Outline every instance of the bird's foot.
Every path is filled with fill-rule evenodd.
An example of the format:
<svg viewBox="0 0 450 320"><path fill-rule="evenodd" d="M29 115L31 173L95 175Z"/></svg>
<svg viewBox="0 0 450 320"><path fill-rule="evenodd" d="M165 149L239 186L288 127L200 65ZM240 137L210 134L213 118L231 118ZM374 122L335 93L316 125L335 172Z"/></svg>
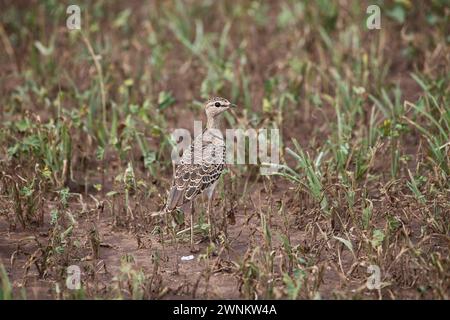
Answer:
<svg viewBox="0 0 450 320"><path fill-rule="evenodd" d="M190 252L193 253L198 253L200 251L199 246L195 244L191 244L190 248Z"/></svg>

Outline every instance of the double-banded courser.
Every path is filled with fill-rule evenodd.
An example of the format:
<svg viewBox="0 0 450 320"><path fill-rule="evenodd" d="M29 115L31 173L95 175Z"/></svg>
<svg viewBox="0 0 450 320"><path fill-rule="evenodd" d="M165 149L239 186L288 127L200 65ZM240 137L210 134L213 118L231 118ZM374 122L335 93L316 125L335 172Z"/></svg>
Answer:
<svg viewBox="0 0 450 320"><path fill-rule="evenodd" d="M235 106L225 99L218 96L207 101L204 105L207 121L206 128L201 135L197 136L191 144L184 151L179 162L175 167L175 172L165 207L161 212L154 215L159 215L171 212L187 203L191 202L190 227L190 232L191 250L193 250L194 244L193 217L194 211L193 202L196 197L205 192L208 198L207 211L210 241L214 236L214 228L211 217L211 204L215 188L219 178L224 169L226 157L226 146L219 126L222 113Z"/></svg>

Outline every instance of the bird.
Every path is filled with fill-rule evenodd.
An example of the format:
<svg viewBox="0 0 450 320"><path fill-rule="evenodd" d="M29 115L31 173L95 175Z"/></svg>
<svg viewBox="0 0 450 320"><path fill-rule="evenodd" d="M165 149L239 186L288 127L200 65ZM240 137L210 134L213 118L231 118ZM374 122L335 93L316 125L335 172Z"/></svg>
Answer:
<svg viewBox="0 0 450 320"><path fill-rule="evenodd" d="M208 199L207 210L209 229L209 237L211 242L215 236L213 230L211 215L211 205L215 189L219 179L225 168L226 146L220 130L220 123L222 114L231 108L237 107L236 105L221 97L215 97L208 100L203 104L207 119L206 127L201 134L194 138L194 140L184 151L179 162L175 167L174 175L164 209L160 212L153 215L161 215L172 212L177 209L188 203L191 203L190 224L190 243L191 251L195 251L194 246L194 229L193 231L194 200L201 194L206 193Z"/></svg>

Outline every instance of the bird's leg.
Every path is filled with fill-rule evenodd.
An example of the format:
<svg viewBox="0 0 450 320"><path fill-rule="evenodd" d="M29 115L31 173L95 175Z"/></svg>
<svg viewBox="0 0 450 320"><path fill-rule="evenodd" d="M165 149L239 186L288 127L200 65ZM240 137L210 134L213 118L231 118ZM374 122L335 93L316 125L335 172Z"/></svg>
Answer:
<svg viewBox="0 0 450 320"><path fill-rule="evenodd" d="M213 240L213 226L211 214L211 203L212 197L209 197L208 195L207 213L209 228L209 238L211 243Z"/></svg>
<svg viewBox="0 0 450 320"><path fill-rule="evenodd" d="M191 203L190 218L190 251L193 252L195 251L194 244L194 218L193 220L194 212L194 202L192 199Z"/></svg>
<svg viewBox="0 0 450 320"><path fill-rule="evenodd" d="M209 234L210 242L212 243L215 239L216 235L215 234L214 221L212 221L211 208L215 188L217 184L217 182L215 182L209 189L207 193L208 198L207 211L208 220L209 228Z"/></svg>

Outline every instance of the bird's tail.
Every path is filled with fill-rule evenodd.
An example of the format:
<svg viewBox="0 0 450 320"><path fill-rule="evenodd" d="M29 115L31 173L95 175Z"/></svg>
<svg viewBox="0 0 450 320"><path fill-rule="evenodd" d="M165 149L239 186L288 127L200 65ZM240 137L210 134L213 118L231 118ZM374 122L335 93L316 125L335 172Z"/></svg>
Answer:
<svg viewBox="0 0 450 320"><path fill-rule="evenodd" d="M154 212L149 216L153 217L162 216L168 213L173 212L177 207L178 202L182 199L183 193L183 192L179 190L175 187L172 187L168 195L167 201L163 209L158 212Z"/></svg>

